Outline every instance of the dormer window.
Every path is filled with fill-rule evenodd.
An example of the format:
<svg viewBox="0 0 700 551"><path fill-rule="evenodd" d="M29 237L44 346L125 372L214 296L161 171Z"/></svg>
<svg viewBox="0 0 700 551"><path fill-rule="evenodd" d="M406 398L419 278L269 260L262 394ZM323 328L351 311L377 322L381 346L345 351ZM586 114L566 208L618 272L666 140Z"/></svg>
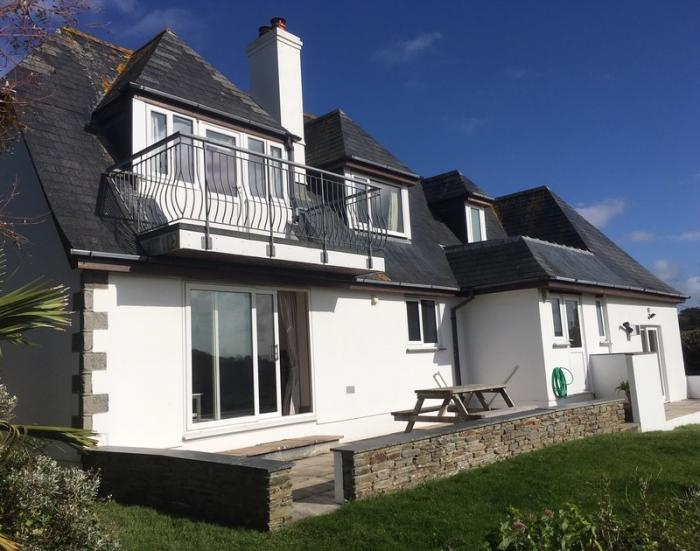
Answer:
<svg viewBox="0 0 700 551"><path fill-rule="evenodd" d="M469 243L483 241L487 239L485 225L485 213L484 208L475 206L467 203L466 208L467 230L467 239Z"/></svg>
<svg viewBox="0 0 700 551"><path fill-rule="evenodd" d="M379 189L379 198L375 200L368 200L367 205L358 210L357 218L359 222L366 224L369 216L373 216L379 225L386 227L388 234L403 237L410 237L410 220L408 210L408 190L400 186L374 180L364 176L352 174L352 179Z"/></svg>

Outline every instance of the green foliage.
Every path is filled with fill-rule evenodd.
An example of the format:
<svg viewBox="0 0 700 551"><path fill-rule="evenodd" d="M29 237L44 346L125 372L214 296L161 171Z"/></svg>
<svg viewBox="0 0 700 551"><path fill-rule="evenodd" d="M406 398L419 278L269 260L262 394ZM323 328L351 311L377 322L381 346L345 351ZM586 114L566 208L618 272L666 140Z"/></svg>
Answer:
<svg viewBox="0 0 700 551"><path fill-rule="evenodd" d="M700 375L700 328L698 329L689 329L681 331L681 341L686 371L687 374L692 375Z"/></svg>
<svg viewBox="0 0 700 551"><path fill-rule="evenodd" d="M514 508L509 508L507 516L498 528L489 534L484 549L494 551L540 551L557 550L580 551L594 550L605 551L657 550L680 551L700 548L700 543L697 538L700 533L700 488L690 488L680 497L668 497L662 500L652 500L650 492L650 478L639 479L635 495L628 495L629 514L621 515L614 506L609 486L606 485L601 497L598 509L590 513L583 513L577 505L569 502L556 511L547 509L540 515L526 515Z"/></svg>
<svg viewBox="0 0 700 551"><path fill-rule="evenodd" d="M16 397L9 393L5 385L0 382L0 419L7 420L12 419L16 402Z"/></svg>
<svg viewBox="0 0 700 551"><path fill-rule="evenodd" d="M679 312L679 325L681 330L683 331L687 330L700 329L700 307L692 307L690 308L686 308Z"/></svg>
<svg viewBox="0 0 700 551"><path fill-rule="evenodd" d="M74 467L70 468L60 466L53 459L21 449L13 449L0 466L0 531L21 544L21 550L80 550L109 551L120 548L113 536L104 530L95 512L94 504L99 484L97 477Z"/></svg>

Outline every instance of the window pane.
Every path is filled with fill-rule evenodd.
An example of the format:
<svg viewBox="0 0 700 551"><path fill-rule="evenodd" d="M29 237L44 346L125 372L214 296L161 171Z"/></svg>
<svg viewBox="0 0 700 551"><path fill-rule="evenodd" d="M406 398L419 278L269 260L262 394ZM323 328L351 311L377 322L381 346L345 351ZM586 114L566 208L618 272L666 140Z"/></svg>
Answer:
<svg viewBox="0 0 700 551"><path fill-rule="evenodd" d="M253 196L262 198L267 197L265 185L265 173L264 158L257 155L248 155L248 176L250 191ZM263 154L265 150L264 142L250 138L248 140L248 149L253 152Z"/></svg>
<svg viewBox="0 0 700 551"><path fill-rule="evenodd" d="M208 190L217 193L233 196L237 195L237 185L236 154L235 150L224 149L211 144L205 144L205 174ZM236 142L235 137L224 134L211 130L206 130L206 137L228 146L235 146Z"/></svg>
<svg viewBox="0 0 700 551"><path fill-rule="evenodd" d="M194 423L214 419L214 374L217 369L217 360L214 348L214 310L213 293L193 290L191 296L191 330L192 352L192 416Z"/></svg>
<svg viewBox="0 0 700 551"><path fill-rule="evenodd" d="M167 119L165 114L157 112L151 112L151 145L165 138L167 133ZM164 151L153 157L154 166L152 168L162 173L167 173L167 153Z"/></svg>
<svg viewBox="0 0 700 551"><path fill-rule="evenodd" d="M194 182L194 147L191 139L182 137L175 148L175 173L176 177L190 183ZM192 120L173 115L173 132L180 132L184 134L193 134L193 124Z"/></svg>
<svg viewBox="0 0 700 551"><path fill-rule="evenodd" d="M219 356L221 419L254 415L254 393L252 344L251 297L250 293L230 292L216 292L217 304Z"/></svg>
<svg viewBox="0 0 700 551"><path fill-rule="evenodd" d="M561 314L560 301L559 299L553 298L550 302L552 311L554 334L555 337L563 337L563 330Z"/></svg>
<svg viewBox="0 0 700 551"><path fill-rule="evenodd" d="M371 190L369 183L369 179L357 176L352 176L356 183L352 184L346 192L347 196L346 202L349 214L354 223L358 225L369 224L370 200L369 194Z"/></svg>
<svg viewBox="0 0 700 551"><path fill-rule="evenodd" d="M386 224L386 228L390 231L404 233L401 194L401 190L395 186L380 185L380 192L378 204L379 224Z"/></svg>
<svg viewBox="0 0 700 551"><path fill-rule="evenodd" d="M422 300L421 303L421 310L423 330L423 343L437 343L437 331L436 314L435 301Z"/></svg>
<svg viewBox="0 0 700 551"><path fill-rule="evenodd" d="M470 207L471 229L471 241L474 242L482 241L482 232L480 214L480 209L474 207Z"/></svg>
<svg viewBox="0 0 700 551"><path fill-rule="evenodd" d="M578 310L578 302L574 300L566 300L565 303L567 319L567 324L570 346L573 348L579 348L582 346L581 331Z"/></svg>
<svg viewBox="0 0 700 551"><path fill-rule="evenodd" d="M596 302L597 319L599 336L604 338L606 334L605 331L604 315L602 302L598 300Z"/></svg>
<svg viewBox="0 0 700 551"><path fill-rule="evenodd" d="M284 197L283 173L282 162L272 161L271 164L272 192L275 197ZM275 158L282 159L283 157L281 148L272 146L270 149L270 155Z"/></svg>
<svg viewBox="0 0 700 551"><path fill-rule="evenodd" d="M277 411L277 382L275 336L274 331L274 303L272 294L256 294L256 315L258 370L259 413L268 413Z"/></svg>
<svg viewBox="0 0 700 551"><path fill-rule="evenodd" d="M406 301L408 326L408 341L421 341L420 323L419 316L419 306L418 302Z"/></svg>

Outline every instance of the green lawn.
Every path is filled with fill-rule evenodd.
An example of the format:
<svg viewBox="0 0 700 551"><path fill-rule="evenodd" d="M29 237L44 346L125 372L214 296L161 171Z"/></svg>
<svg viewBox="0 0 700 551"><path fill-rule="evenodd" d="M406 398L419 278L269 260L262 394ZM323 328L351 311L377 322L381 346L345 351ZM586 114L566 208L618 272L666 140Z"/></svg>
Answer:
<svg viewBox="0 0 700 551"><path fill-rule="evenodd" d="M157 550L302 549L306 550L373 549L478 549L487 531L497 526L507 507L513 505L525 511L540 511L546 507L554 509L571 500L588 510L596 506L602 479L610 480L614 495L623 501L626 488L635 486L636 479L643 475L654 475L653 492L660 496L681 491L691 485L700 485L700 424L663 433L607 435L556 446L521 456L483 468L465 472L449 479L433 482L416 489L344 506L334 514L310 519L273 534L266 534L227 528L202 522L195 522L158 513L148 508L123 506L113 503L101 505L103 516L116 527L125 549Z"/></svg>

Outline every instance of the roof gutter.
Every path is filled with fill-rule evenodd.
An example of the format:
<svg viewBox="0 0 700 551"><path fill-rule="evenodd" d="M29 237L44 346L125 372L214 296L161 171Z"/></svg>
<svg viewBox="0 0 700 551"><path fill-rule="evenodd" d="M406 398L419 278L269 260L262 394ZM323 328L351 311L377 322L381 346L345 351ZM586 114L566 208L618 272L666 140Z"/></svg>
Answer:
<svg viewBox="0 0 700 551"><path fill-rule="evenodd" d="M284 137L291 136L294 141L301 141L302 138L291 133L283 129L278 128L243 117L239 116L190 100L152 88L132 82L128 82L127 87L130 89L135 90L140 92L183 104L201 111L205 111L214 115L228 119L251 126L261 128L271 133Z"/></svg>
<svg viewBox="0 0 700 551"><path fill-rule="evenodd" d="M379 285L403 288L415 288L458 293L462 290L457 287L442 286L429 284L423 284L387 281L376 280L367 278L356 278L355 281L359 283L375 285Z"/></svg>

